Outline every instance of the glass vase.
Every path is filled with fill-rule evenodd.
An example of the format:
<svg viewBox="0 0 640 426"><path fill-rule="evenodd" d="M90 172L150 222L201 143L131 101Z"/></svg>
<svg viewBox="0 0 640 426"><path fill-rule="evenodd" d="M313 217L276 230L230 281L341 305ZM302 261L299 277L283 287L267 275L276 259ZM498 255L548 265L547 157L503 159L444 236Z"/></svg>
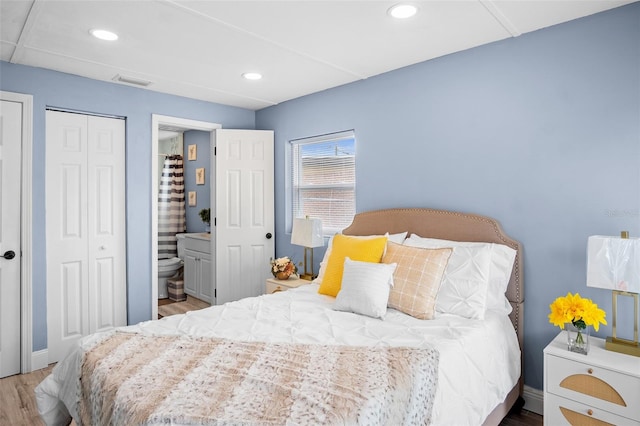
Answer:
<svg viewBox="0 0 640 426"><path fill-rule="evenodd" d="M276 278L280 280L288 280L292 273L287 271L276 272Z"/></svg>
<svg viewBox="0 0 640 426"><path fill-rule="evenodd" d="M589 350L589 343L590 327L588 326L582 329L580 329L571 324L566 324L565 327L567 333L568 343L568 349L569 351L582 354L587 355Z"/></svg>

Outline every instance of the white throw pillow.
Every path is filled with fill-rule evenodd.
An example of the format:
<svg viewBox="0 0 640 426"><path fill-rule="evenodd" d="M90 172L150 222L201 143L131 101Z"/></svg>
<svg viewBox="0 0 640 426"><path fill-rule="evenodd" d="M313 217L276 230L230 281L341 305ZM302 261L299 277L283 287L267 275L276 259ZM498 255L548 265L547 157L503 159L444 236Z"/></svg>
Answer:
<svg viewBox="0 0 640 426"><path fill-rule="evenodd" d="M490 258L490 251L482 247L467 247L458 246L452 247L453 251L446 266L437 296L435 308L437 312L453 314L472 319L484 319L489 282ZM408 246L433 249L434 244L426 243L413 239L407 239L404 245Z"/></svg>
<svg viewBox="0 0 640 426"><path fill-rule="evenodd" d="M317 277L313 281L314 283L321 284L325 272L329 257L331 253L333 240L333 236L331 236L328 242L327 247L323 259L320 263L319 271ZM384 236L387 236L389 242L390 241L398 244L402 244L406 238L408 232L403 232L401 233L393 234L385 233ZM368 239L373 238L378 238L384 235L370 235L368 236L353 236L351 237Z"/></svg>
<svg viewBox="0 0 640 426"><path fill-rule="evenodd" d="M489 262L488 281L485 306L485 310L490 310L507 315L513 310L505 294L511 275L516 254L515 250L503 244L471 242L462 242L420 237L413 233L405 242L405 244L428 248L438 248L451 247L455 249L459 247L472 248L486 251L489 256ZM449 296L456 297L445 290L445 302ZM438 302L436 302L436 310L443 312L438 309ZM454 249L452 259L456 254ZM445 310L445 305L440 307ZM439 293L438 301L441 297Z"/></svg>
<svg viewBox="0 0 640 426"><path fill-rule="evenodd" d="M383 319L386 313L390 289L393 284L393 274L397 266L395 263L389 264L353 261L347 257L345 261L341 287L333 306L333 310L352 312L376 318Z"/></svg>

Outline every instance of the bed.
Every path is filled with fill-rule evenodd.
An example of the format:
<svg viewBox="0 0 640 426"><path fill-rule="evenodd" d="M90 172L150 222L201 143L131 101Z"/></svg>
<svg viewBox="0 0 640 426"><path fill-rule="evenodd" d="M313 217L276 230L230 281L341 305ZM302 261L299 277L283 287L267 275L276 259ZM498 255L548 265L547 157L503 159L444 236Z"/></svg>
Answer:
<svg viewBox="0 0 640 426"><path fill-rule="evenodd" d="M360 212L327 251L318 279L297 289L255 297L89 336L70 353L35 390L39 413L47 425L69 424L72 417L77 424L421 424L454 425L498 424L522 394L522 345L523 317L522 246L505 234L496 220L483 216L440 210L412 208ZM380 286L392 292L408 288L399 273L408 269L402 253L429 253L446 259L437 278L437 303L429 320L405 313L402 304L378 314L367 311L373 306L379 310L378 294L362 309L362 297L346 297L358 288L355 282L388 282L377 277L385 273L393 277L394 286ZM487 295L481 307L469 308L472 302L456 300L446 306L445 281L449 286L455 279L453 265L469 253L476 259L495 259L498 253L510 253L504 294ZM342 261L343 288L336 297L326 294L337 256L344 246L340 239L372 248L382 236L386 242L376 277L369 275L374 263L354 257ZM489 281L497 276L491 265L482 268Z"/></svg>

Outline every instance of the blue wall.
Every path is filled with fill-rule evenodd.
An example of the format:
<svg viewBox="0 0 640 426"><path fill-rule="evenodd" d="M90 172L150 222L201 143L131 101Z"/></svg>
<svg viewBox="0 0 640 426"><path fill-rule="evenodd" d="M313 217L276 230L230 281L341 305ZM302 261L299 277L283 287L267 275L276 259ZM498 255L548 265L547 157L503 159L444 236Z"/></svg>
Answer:
<svg viewBox="0 0 640 426"><path fill-rule="evenodd" d="M213 177L210 165L210 133L202 131L192 130L184 133L184 149L185 153L184 157L185 183L185 196L188 197L188 191L196 191L196 206L189 206L187 201L186 214L187 232L205 232L205 225L200 218L199 211L205 208L210 208L210 182ZM195 172L197 168L205 168L205 185L197 185ZM197 160L188 160L188 145L197 145Z"/></svg>
<svg viewBox="0 0 640 426"><path fill-rule="evenodd" d="M257 129L275 129L276 244L278 256L288 254L301 258L303 252L291 244L285 230L285 152L288 140L354 128L357 140L357 211L396 207L430 207L477 213L498 218L507 233L524 245L525 309L525 383L533 388L543 389L542 349L560 331L548 323L549 303L569 291L591 298L608 312L612 309L610 292L586 288L586 237L596 234L616 235L625 228L634 236L640 236L640 4L635 4L525 35L426 62L257 111L256 120ZM611 327L600 327L599 336L611 335ZM316 250L316 261L322 259L322 250Z"/></svg>
<svg viewBox="0 0 640 426"><path fill-rule="evenodd" d="M151 126L152 114L157 114L218 123L227 128L253 129L256 115L253 111L154 92L112 83L103 82L52 71L0 62L0 90L34 95L33 109L33 229L33 351L47 348L45 221L45 110L47 106L126 117L126 191L128 235L127 243L128 323L134 324L151 318L151 253L150 249L151 209Z"/></svg>

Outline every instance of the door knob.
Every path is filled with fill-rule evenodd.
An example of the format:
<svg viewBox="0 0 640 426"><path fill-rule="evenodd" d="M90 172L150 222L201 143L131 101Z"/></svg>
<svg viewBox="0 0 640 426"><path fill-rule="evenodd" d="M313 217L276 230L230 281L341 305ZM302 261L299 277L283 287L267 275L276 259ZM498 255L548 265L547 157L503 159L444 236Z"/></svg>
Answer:
<svg viewBox="0 0 640 426"><path fill-rule="evenodd" d="M271 239L272 238L272 234L271 233L267 233L266 236L267 239Z"/></svg>
<svg viewBox="0 0 640 426"><path fill-rule="evenodd" d="M10 260L14 258L15 256L15 252L11 250L4 252L3 256L5 259Z"/></svg>

